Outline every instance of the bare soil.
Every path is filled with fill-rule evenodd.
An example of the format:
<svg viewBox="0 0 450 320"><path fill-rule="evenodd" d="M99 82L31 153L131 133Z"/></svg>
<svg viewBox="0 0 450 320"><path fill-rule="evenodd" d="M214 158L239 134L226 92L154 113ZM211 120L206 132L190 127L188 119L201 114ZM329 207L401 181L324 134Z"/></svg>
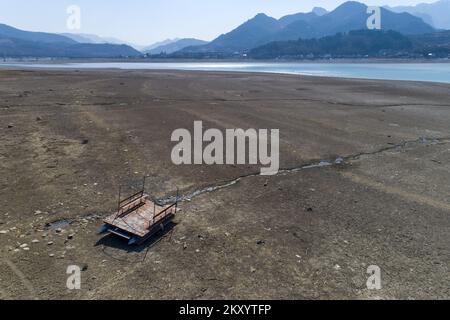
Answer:
<svg viewBox="0 0 450 320"><path fill-rule="evenodd" d="M450 85L413 82L358 80L263 74L149 71L2 71L0 76L0 299L430 299L450 299L450 218ZM332 166L287 170L273 177L247 176L260 170L259 166L174 166L170 156L174 143L169 142L173 130L180 128L192 129L195 120L202 120L206 128L280 129L282 169L291 169L342 157L346 161ZM140 247L129 247L119 238L97 235L103 219L115 210L119 185L126 186L129 193L138 188L144 175L149 175L147 187L153 197L160 198L173 194L177 187L185 194L238 179L236 183L213 192L207 192L182 203L173 227ZM370 264L380 266L382 273L382 290L368 291L366 284ZM81 290L67 290L68 265L83 267Z"/></svg>

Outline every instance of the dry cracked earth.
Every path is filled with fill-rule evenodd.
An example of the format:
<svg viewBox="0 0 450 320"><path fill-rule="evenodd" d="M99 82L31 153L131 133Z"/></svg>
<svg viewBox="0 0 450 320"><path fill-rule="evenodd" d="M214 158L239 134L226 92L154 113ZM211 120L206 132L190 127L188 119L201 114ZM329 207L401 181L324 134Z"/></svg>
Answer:
<svg viewBox="0 0 450 320"><path fill-rule="evenodd" d="M1 70L0 78L0 299L449 299L450 186L450 84L339 79L286 75L148 71L27 71ZM277 176L258 176L259 166L238 166L174 165L171 160L171 133L178 128L192 129L195 120L202 120L205 128L280 129L280 160L282 169ZM114 211L120 184L130 193L138 188L144 175L148 175L147 190L155 199L171 196L178 187L185 197L172 227L140 247L128 247L121 239L97 234L103 219ZM82 268L81 290L68 290L66 269L72 264ZM367 290L367 268L372 265L381 267L382 290Z"/></svg>

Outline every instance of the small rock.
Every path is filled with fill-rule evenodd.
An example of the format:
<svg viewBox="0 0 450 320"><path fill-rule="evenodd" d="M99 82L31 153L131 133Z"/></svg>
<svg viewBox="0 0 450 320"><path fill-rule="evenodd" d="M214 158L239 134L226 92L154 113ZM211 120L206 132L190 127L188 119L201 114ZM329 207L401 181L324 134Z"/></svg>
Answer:
<svg viewBox="0 0 450 320"><path fill-rule="evenodd" d="M334 269L337 271L341 270L341 266L339 266L338 264L334 266Z"/></svg>
<svg viewBox="0 0 450 320"><path fill-rule="evenodd" d="M86 271L88 270L88 264L84 264L81 269L81 271L85 272Z"/></svg>
<svg viewBox="0 0 450 320"><path fill-rule="evenodd" d="M24 247L23 249L24 251L28 251L31 249L28 247Z"/></svg>
<svg viewBox="0 0 450 320"><path fill-rule="evenodd" d="M256 268L252 267L250 269L251 273L254 273L258 270Z"/></svg>
<svg viewBox="0 0 450 320"><path fill-rule="evenodd" d="M74 234L69 234L71 235L68 235L67 239L70 240L72 240L74 238Z"/></svg>
<svg viewBox="0 0 450 320"><path fill-rule="evenodd" d="M33 242L31 243L36 244L40 242L40 241L36 239L35 239L31 241Z"/></svg>
<svg viewBox="0 0 450 320"><path fill-rule="evenodd" d="M53 258L55 255L53 254L49 254L49 257Z"/></svg>
<svg viewBox="0 0 450 320"><path fill-rule="evenodd" d="M83 139L81 142L82 145L87 145L89 142L89 140L87 139Z"/></svg>
<svg viewBox="0 0 450 320"><path fill-rule="evenodd" d="M264 245L265 243L266 242L262 240L258 240L260 241L257 241L257 245Z"/></svg>
<svg viewBox="0 0 450 320"><path fill-rule="evenodd" d="M39 115L37 118L36 116L36 121L41 121L42 119Z"/></svg>
<svg viewBox="0 0 450 320"><path fill-rule="evenodd" d="M6 230L2 230L1 229L0 234L6 234L10 231Z"/></svg>
<svg viewBox="0 0 450 320"><path fill-rule="evenodd" d="M188 247L186 243L183 244L183 248L185 251Z"/></svg>
<svg viewBox="0 0 450 320"><path fill-rule="evenodd" d="M59 228L54 231L57 233L62 233L63 230L60 228Z"/></svg>
<svg viewBox="0 0 450 320"><path fill-rule="evenodd" d="M53 245L54 243L55 242L51 241L47 243L49 246Z"/></svg>
<svg viewBox="0 0 450 320"><path fill-rule="evenodd" d="M14 125L10 124L6 127L9 129L14 128Z"/></svg>
<svg viewBox="0 0 450 320"><path fill-rule="evenodd" d="M19 246L21 247L20 248L24 249L24 248L28 247L28 244L23 244Z"/></svg>

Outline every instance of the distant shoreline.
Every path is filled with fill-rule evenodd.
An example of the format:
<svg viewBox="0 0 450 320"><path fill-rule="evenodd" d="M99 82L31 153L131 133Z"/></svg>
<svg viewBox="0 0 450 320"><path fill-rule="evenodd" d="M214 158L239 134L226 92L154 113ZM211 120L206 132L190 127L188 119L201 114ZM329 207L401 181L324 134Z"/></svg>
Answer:
<svg viewBox="0 0 450 320"><path fill-rule="evenodd" d="M347 59L318 59L314 60L308 59L299 60L297 59L293 60L289 59L271 60L241 59L160 59L128 58L130 59L120 58L114 59L98 58L80 59L76 58L72 59L56 58L24 58L22 59L8 59L5 61L0 61L0 65L14 63L43 64L57 64L80 63L306 63L312 64L317 63L339 64L344 63L352 63L356 64L365 63L390 63L394 64L403 63L407 64L420 63L450 63L450 58L440 59L379 59L375 58Z"/></svg>
<svg viewBox="0 0 450 320"><path fill-rule="evenodd" d="M293 62L281 61L275 62L249 61L219 61L171 62L167 61L161 62L151 61L129 61L124 62L107 60L84 60L80 62L73 60L54 60L52 61L35 61L27 62L23 61L0 64L0 69L19 70L73 70L77 71L84 70L117 70L121 72L132 71L175 71L184 72L189 71L203 73L207 72L230 73L283 74L288 75L341 78L352 79L375 80L410 81L442 83L450 84L450 60L440 64L434 63L423 63L417 62L413 63L390 63L386 61L369 62L353 61L314 62Z"/></svg>

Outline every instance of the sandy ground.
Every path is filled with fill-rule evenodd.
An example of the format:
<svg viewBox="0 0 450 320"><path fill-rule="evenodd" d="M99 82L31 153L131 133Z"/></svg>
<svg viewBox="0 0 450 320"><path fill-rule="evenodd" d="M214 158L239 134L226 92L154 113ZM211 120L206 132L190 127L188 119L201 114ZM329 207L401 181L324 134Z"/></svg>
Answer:
<svg viewBox="0 0 450 320"><path fill-rule="evenodd" d="M449 247L450 235L450 85L425 83L335 79L284 75L183 72L103 71L4 71L0 72L0 269L0 299L374 299L450 299ZM205 128L257 128L280 129L282 168L299 168L305 165L343 157L346 161L339 165L290 171L271 177L244 177L259 170L259 166L174 166L171 161L171 132L179 128L192 129L194 120L203 120ZM183 203L173 228L141 247L128 248L122 240L97 234L104 217L112 213L116 205L119 185L127 186L130 192L139 186L143 175L149 175L147 186L155 198L170 195L179 187L183 195L205 187L220 185L244 176L233 186L201 195ZM68 265L82 266L82 289L70 291L66 287ZM367 267L378 265L382 272L382 290L367 290Z"/></svg>

